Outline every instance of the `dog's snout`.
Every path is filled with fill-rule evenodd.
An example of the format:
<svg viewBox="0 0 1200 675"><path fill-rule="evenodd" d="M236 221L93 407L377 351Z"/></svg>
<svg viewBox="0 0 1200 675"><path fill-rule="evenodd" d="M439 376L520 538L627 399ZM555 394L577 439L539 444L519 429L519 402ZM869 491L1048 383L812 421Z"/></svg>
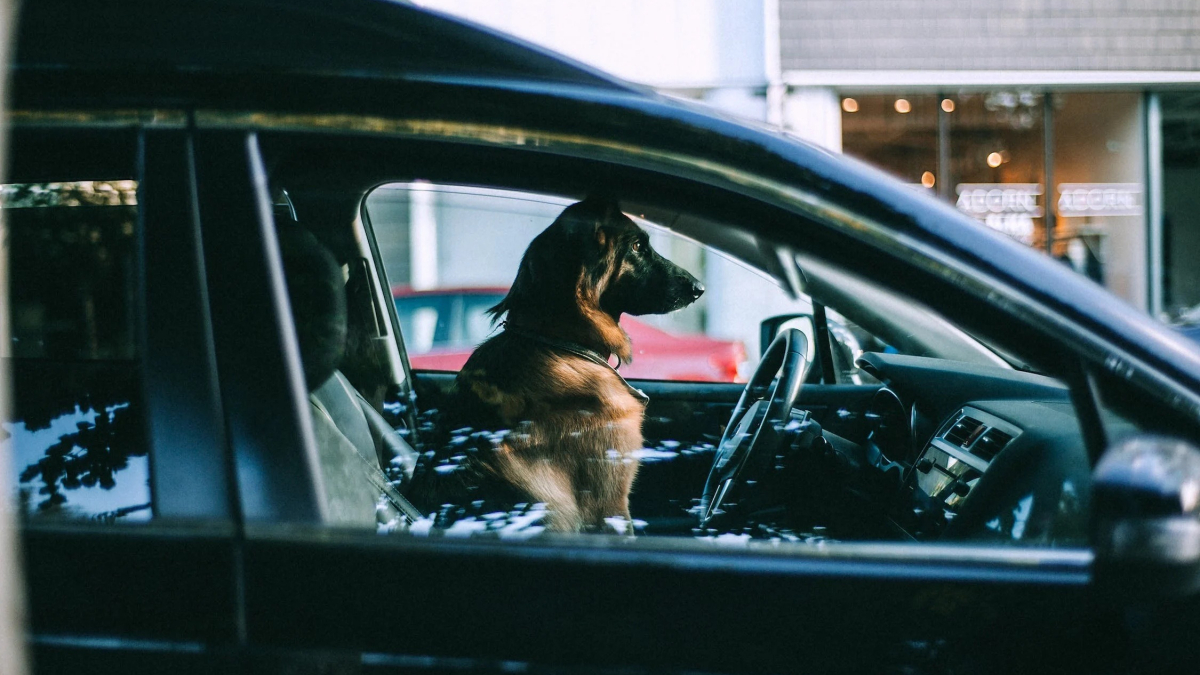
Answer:
<svg viewBox="0 0 1200 675"><path fill-rule="evenodd" d="M701 297L705 290L704 285L698 281L692 282L692 287L691 292L693 301Z"/></svg>

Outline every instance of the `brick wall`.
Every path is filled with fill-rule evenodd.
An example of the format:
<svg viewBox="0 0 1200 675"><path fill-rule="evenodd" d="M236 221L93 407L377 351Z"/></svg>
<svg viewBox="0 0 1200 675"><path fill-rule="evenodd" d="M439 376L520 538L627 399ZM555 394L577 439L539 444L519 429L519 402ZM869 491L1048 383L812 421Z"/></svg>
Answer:
<svg viewBox="0 0 1200 675"><path fill-rule="evenodd" d="M785 70L1200 70L1200 0L779 0L782 64Z"/></svg>

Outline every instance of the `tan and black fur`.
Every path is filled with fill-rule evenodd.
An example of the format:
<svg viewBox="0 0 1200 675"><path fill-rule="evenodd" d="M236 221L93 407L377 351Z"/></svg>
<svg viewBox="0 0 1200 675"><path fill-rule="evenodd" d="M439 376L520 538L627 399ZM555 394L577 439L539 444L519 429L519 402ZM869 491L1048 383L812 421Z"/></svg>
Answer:
<svg viewBox="0 0 1200 675"><path fill-rule="evenodd" d="M422 500L432 507L456 499L546 503L549 529L559 531L596 531L605 528L605 518L621 517L629 528L629 494L638 466L634 452L642 447L643 400L614 370L581 355L575 346L625 362L631 361L631 342L619 325L621 314L665 313L691 304L704 290L694 277L651 250L647 235L610 200L589 199L569 207L529 245L507 297L490 310L495 318L505 317L505 330L479 346L460 373L443 424L459 441L472 432L477 442L461 453L462 467L454 481L444 481ZM481 436L479 430L501 432Z"/></svg>

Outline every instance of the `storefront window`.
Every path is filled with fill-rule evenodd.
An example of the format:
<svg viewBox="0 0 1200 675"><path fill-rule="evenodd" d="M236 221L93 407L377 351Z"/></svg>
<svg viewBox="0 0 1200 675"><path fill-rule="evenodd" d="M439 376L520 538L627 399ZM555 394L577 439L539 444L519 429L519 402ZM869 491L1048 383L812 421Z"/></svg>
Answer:
<svg viewBox="0 0 1200 675"><path fill-rule="evenodd" d="M935 95L842 95L843 151L874 164L913 185L930 189L985 225L1046 253L1101 283L1139 308L1147 307L1144 124L1140 93L1047 93L997 90ZM1193 288L1191 304L1200 303L1200 272L1194 280L1185 272L1176 273L1176 289Z"/></svg>
<svg viewBox="0 0 1200 675"><path fill-rule="evenodd" d="M1044 249L1046 240L1045 195L1045 135L1042 96L1028 92L1005 92L963 93L944 99L950 146L949 179L954 188L951 196L960 210L1025 244Z"/></svg>
<svg viewBox="0 0 1200 675"><path fill-rule="evenodd" d="M924 189L935 189L938 166L938 97L925 95L865 95L842 98L843 149L846 153L872 163L913 186Z"/></svg>
<svg viewBox="0 0 1200 675"><path fill-rule="evenodd" d="M1147 257L1145 215L1145 159L1144 124L1140 93L1062 93L1054 96L1054 136L1053 169L1055 188L1053 195L1056 220L1053 254L1139 308L1147 309Z"/></svg>
<svg viewBox="0 0 1200 675"><path fill-rule="evenodd" d="M1160 95L1162 120L1163 254L1163 308L1172 316L1192 325L1200 322L1200 267L1195 264L1200 247L1200 138L1200 92L1173 92Z"/></svg>

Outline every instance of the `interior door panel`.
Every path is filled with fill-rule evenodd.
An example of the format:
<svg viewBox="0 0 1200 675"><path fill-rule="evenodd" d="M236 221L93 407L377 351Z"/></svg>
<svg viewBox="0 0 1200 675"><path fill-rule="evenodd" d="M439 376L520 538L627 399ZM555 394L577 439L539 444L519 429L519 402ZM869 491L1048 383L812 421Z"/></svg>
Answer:
<svg viewBox="0 0 1200 675"><path fill-rule="evenodd" d="M697 504L713 461L713 454L733 410L744 389L744 384L631 380L631 384L645 392L650 398L643 425L644 448L630 500L631 512L640 531L649 534L690 535L697 524L696 516L690 512ZM800 409L807 410L820 425L841 436L852 438L862 433L852 425L862 414L879 386L807 384L800 392ZM454 384L456 373L417 370L414 374L419 406L424 413L442 407Z"/></svg>

